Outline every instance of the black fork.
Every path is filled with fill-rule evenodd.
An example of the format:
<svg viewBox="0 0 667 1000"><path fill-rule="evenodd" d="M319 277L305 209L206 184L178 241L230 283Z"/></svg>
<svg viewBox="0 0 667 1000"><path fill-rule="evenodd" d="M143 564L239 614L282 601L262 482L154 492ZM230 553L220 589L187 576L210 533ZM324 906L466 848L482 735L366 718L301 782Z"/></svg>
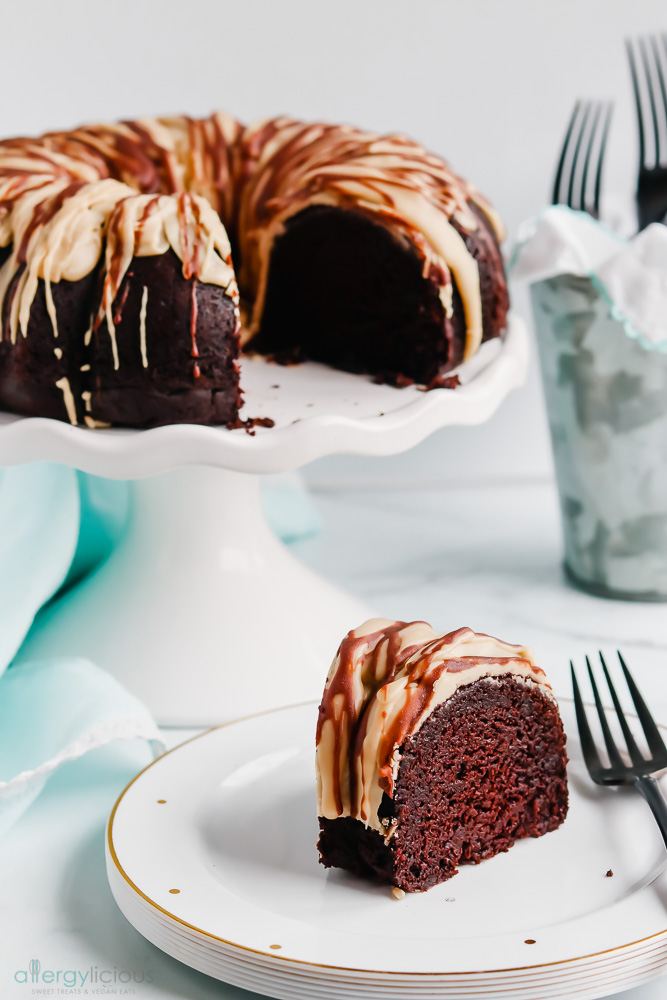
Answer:
<svg viewBox="0 0 667 1000"><path fill-rule="evenodd" d="M667 37L664 33L659 39L655 36L626 42L637 114L639 146L639 165L636 196L638 212L639 229L642 230L651 223L664 221L667 210Z"/></svg>
<svg viewBox="0 0 667 1000"><path fill-rule="evenodd" d="M624 760L613 738L588 656L586 661L598 716L609 760L609 766L603 764L591 732L574 667L570 660L576 716L583 755L590 776L594 782L603 785L634 785L646 800L652 811L667 846L667 803L653 775L667 767L667 748L655 723L620 652L618 656L650 753L649 758L643 755L636 743L625 716L601 651L599 657L626 746L630 762Z"/></svg>
<svg viewBox="0 0 667 1000"><path fill-rule="evenodd" d="M586 212L595 218L599 218L599 210L601 179L612 111L612 103L586 101L577 101L569 122L557 167L552 196L552 204L565 204L573 209Z"/></svg>

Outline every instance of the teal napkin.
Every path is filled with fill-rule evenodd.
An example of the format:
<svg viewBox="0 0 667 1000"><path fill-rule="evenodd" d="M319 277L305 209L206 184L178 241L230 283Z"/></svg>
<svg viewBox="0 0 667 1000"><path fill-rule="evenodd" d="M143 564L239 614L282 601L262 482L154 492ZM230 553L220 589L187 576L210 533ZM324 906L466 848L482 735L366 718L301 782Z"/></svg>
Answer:
<svg viewBox="0 0 667 1000"><path fill-rule="evenodd" d="M65 588L82 581L109 555L128 524L130 484L86 475L62 466L44 463L0 470L0 835L16 822L43 788L50 775L64 763L114 741L138 738L149 741L155 756L164 749L157 726L145 707L111 676L91 662L80 659L12 663L42 606ZM319 518L297 476L278 476L266 481L262 492L268 521L286 542L305 537L319 530Z"/></svg>
<svg viewBox="0 0 667 1000"><path fill-rule="evenodd" d="M0 675L5 670L19 649L37 611L63 584L73 561L77 546L80 520L80 499L76 473L70 469L53 465L34 465L0 471Z"/></svg>

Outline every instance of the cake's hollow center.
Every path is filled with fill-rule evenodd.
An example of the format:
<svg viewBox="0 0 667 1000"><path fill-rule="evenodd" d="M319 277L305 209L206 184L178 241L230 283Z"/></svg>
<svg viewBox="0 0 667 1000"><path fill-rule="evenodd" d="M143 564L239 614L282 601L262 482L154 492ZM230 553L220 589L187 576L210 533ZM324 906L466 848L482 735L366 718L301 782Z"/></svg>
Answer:
<svg viewBox="0 0 667 1000"><path fill-rule="evenodd" d="M381 375L392 372L420 382L428 382L451 360L445 312L436 282L423 275L424 263L411 242L359 211L327 206L311 206L287 221L284 233L275 240L270 260L266 296L259 335L254 345L264 352L319 361L349 371Z"/></svg>

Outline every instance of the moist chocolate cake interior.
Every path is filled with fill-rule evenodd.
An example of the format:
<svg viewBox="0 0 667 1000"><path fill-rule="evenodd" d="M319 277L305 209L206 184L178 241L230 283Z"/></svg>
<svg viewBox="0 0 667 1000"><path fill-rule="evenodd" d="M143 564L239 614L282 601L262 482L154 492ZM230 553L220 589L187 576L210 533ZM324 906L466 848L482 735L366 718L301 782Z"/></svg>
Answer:
<svg viewBox="0 0 667 1000"><path fill-rule="evenodd" d="M270 260L267 290L260 332L252 346L261 351L299 359L308 358L350 371L380 374L399 372L410 379L430 381L449 358L452 348L447 339L444 308L438 294L438 284L422 276L422 262L411 244L357 211L325 206L312 206L287 221L284 234L276 239Z"/></svg>
<svg viewBox="0 0 667 1000"><path fill-rule="evenodd" d="M378 813L388 828L397 822L390 849L382 835L351 816L334 819L320 818L322 863L390 882L407 891L424 890L455 875L460 864L474 864L510 848L519 838L539 836L558 827L566 815L568 798L565 765L565 739L556 704L543 694L538 686L508 674L466 685L434 710L415 735L409 738L401 749L402 758L392 798L384 796Z"/></svg>
<svg viewBox="0 0 667 1000"><path fill-rule="evenodd" d="M424 274L424 262L410 240L380 224L359 210L319 205L310 207L287 220L284 233L275 240L270 257L266 298L259 332L249 347L287 361L314 360L351 372L378 375L380 380L401 384L407 379L430 386L444 371L458 365L463 357L465 318L461 296L453 278L451 315L447 316L437 276ZM469 251L479 264L483 322L487 338L503 328L508 306L500 247L490 236L485 242L480 235L488 231L488 220L472 237L453 222ZM482 221L482 212L475 208L473 212Z"/></svg>

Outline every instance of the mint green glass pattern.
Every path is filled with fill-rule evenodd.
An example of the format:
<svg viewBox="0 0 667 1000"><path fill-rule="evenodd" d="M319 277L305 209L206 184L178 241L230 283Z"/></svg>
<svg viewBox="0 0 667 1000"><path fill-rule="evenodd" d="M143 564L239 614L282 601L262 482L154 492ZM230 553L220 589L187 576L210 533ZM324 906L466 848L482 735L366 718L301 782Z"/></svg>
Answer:
<svg viewBox="0 0 667 1000"><path fill-rule="evenodd" d="M609 597L650 601L667 601L667 353L646 349L639 339L632 339L595 282L588 277L560 275L532 284L531 295L558 482L564 534L566 571L573 581L590 592Z"/></svg>

